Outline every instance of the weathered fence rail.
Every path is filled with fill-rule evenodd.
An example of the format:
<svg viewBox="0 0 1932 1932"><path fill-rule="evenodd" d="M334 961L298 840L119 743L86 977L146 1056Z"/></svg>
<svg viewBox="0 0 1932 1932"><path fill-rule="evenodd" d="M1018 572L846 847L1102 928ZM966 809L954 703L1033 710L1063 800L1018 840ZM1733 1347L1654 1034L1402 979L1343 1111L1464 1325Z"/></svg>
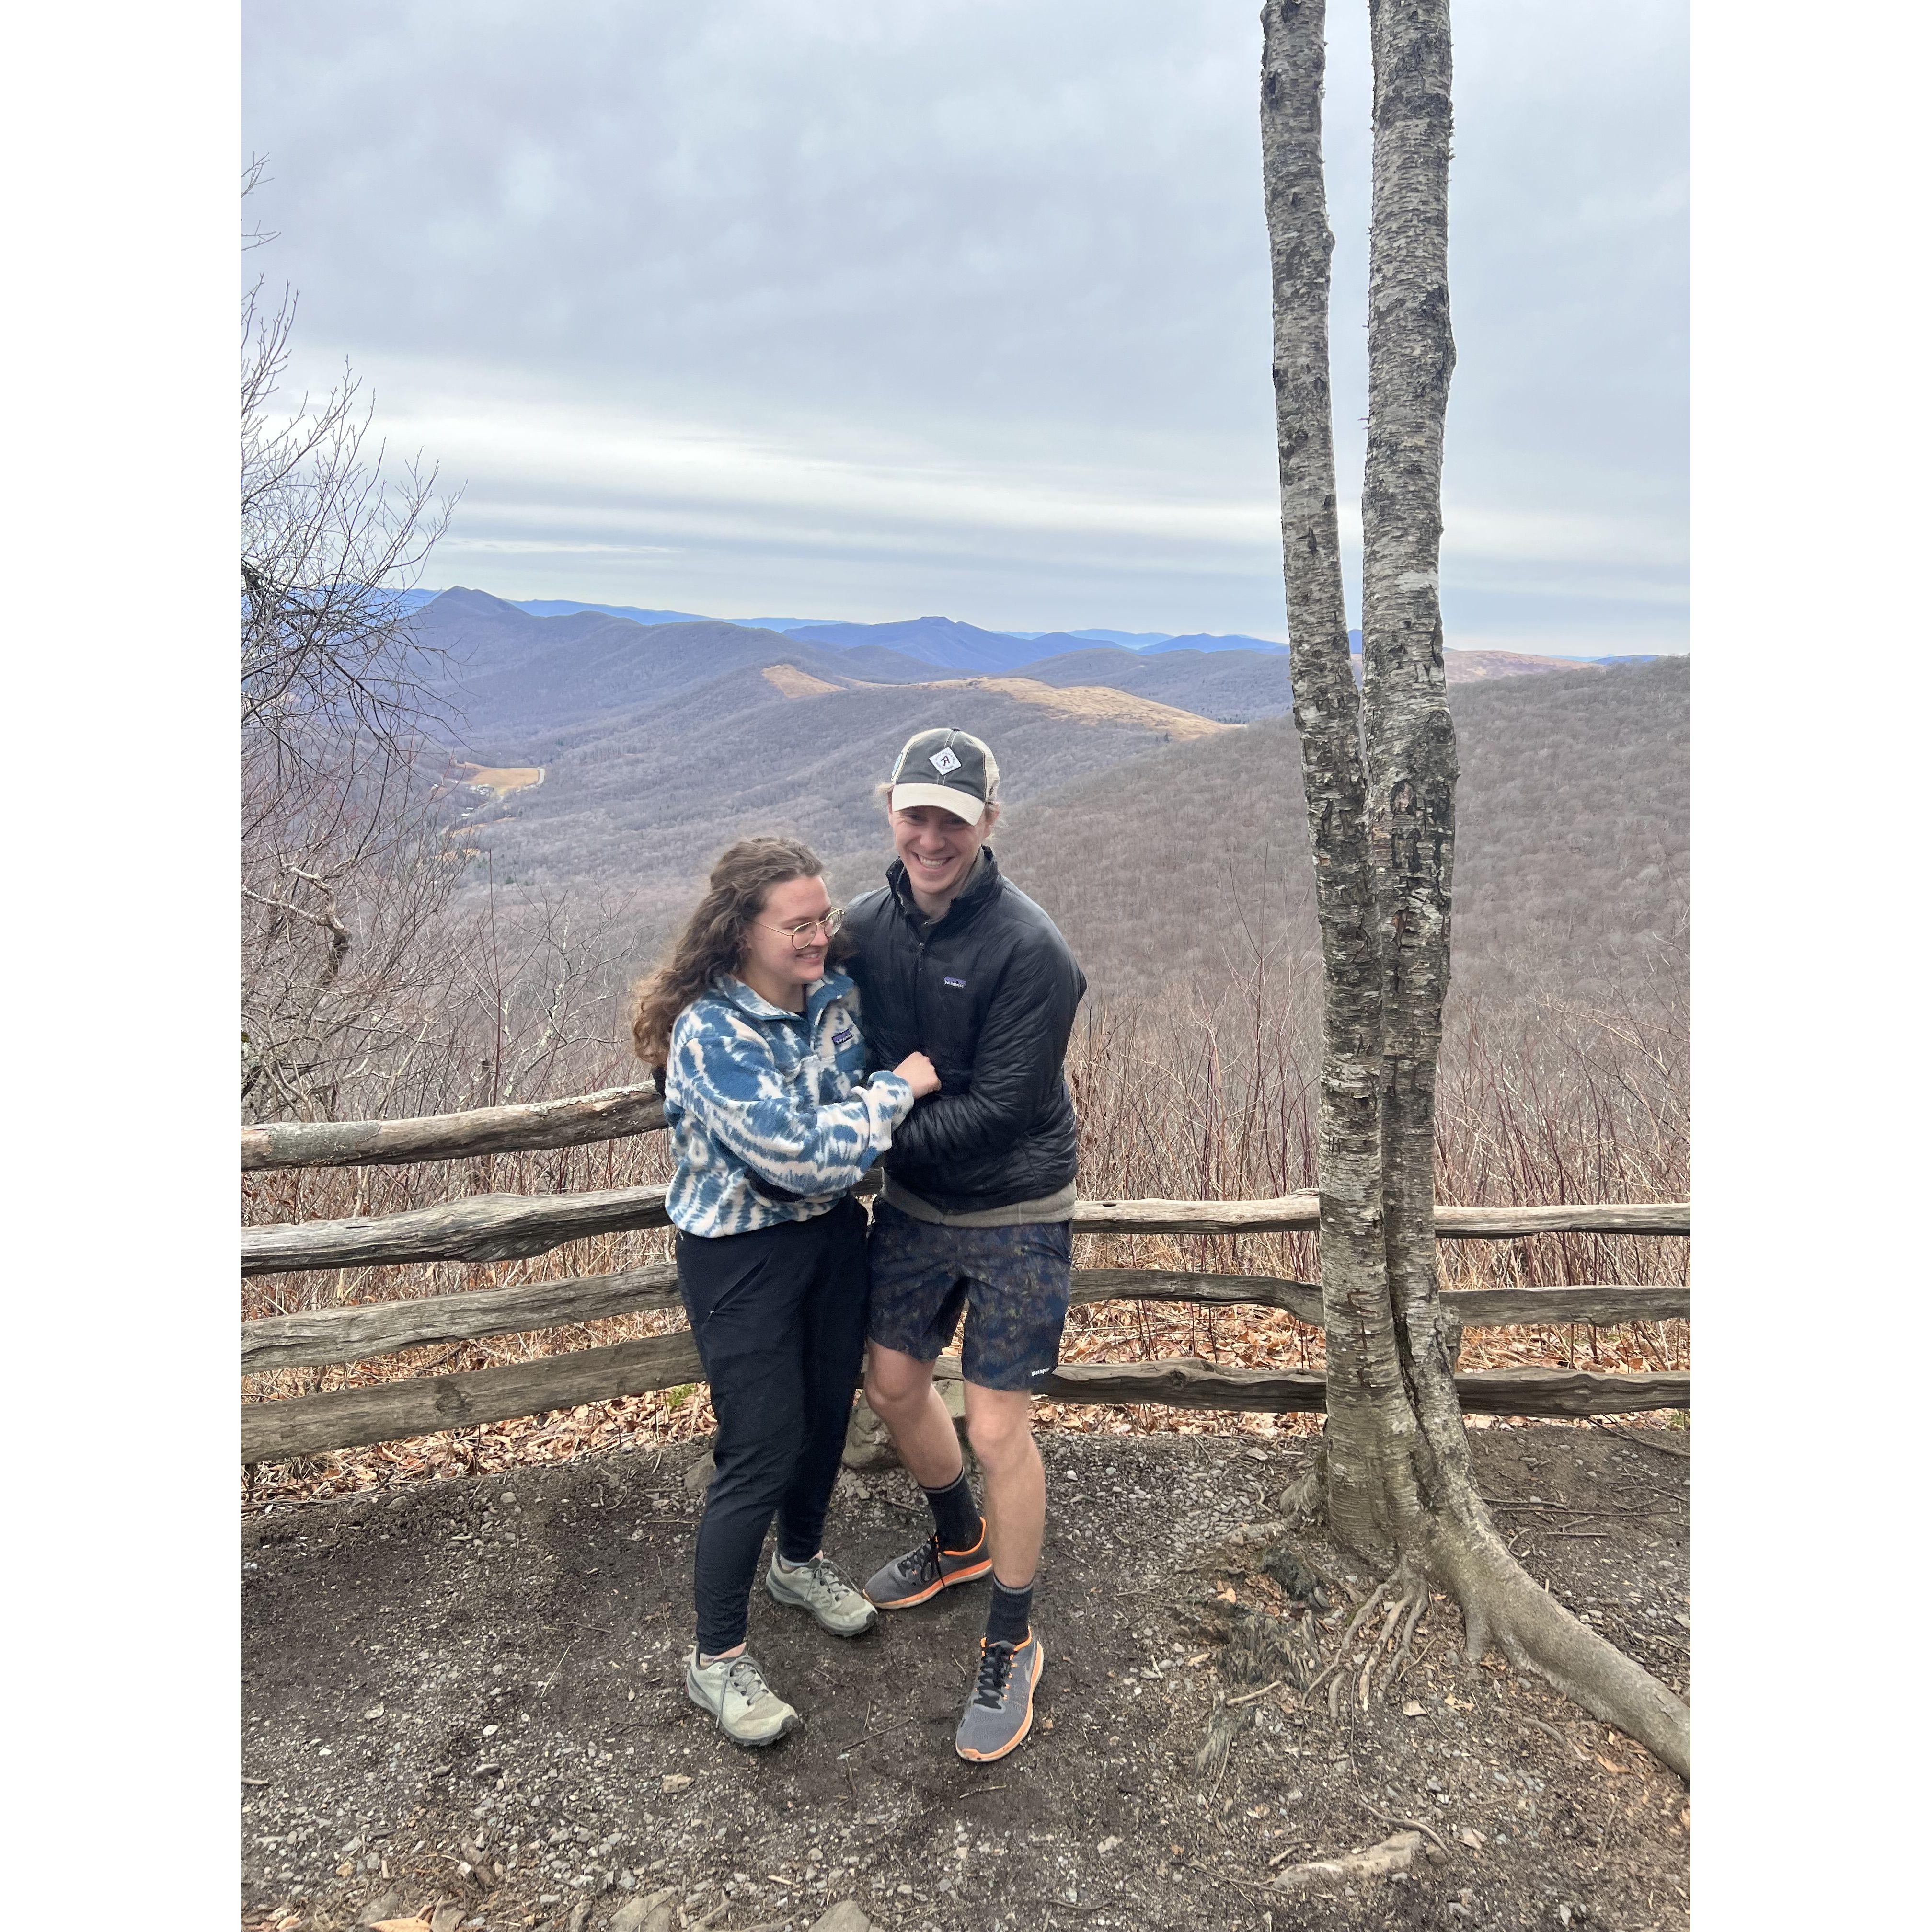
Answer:
<svg viewBox="0 0 1932 1932"><path fill-rule="evenodd" d="M422 1377L242 1407L243 1463L314 1454L513 1418L699 1382L704 1376L692 1336L686 1330L592 1349L460 1373Z"/></svg>
<svg viewBox="0 0 1932 1932"><path fill-rule="evenodd" d="M688 1330L480 1370L408 1379L243 1406L242 1458L244 1463L311 1454L506 1420L702 1382L704 1374ZM1325 1382L1320 1375L1229 1367L1195 1359L1143 1363L1065 1365L1042 1380L1038 1393L1050 1399L1082 1403L1154 1403L1210 1409L1281 1412L1318 1412L1325 1408ZM1466 1412L1571 1417L1690 1407L1688 1376L1619 1375L1535 1368L1473 1372L1455 1378Z"/></svg>
<svg viewBox="0 0 1932 1932"><path fill-rule="evenodd" d="M1067 1364L1042 1380L1041 1394L1052 1399L1098 1403L1153 1403L1199 1408L1309 1413L1325 1410L1325 1379L1318 1375L1225 1366L1196 1360L1183 1359L1145 1363ZM1546 1368L1514 1368L1459 1374L1454 1379L1466 1413L1574 1418L1690 1406L1688 1375L1616 1375Z"/></svg>
<svg viewBox="0 0 1932 1932"><path fill-rule="evenodd" d="M674 1309L681 1306L674 1265L663 1262L628 1271L262 1318L242 1324L243 1372L350 1363L405 1350L585 1324L607 1318ZM1598 1326L1689 1318L1690 1289L1682 1286L1577 1286L1464 1292L1444 1296L1444 1304L1466 1328L1582 1323ZM1214 1306L1263 1305L1283 1310L1313 1328L1323 1325L1319 1286L1272 1276L1200 1274L1135 1268L1076 1270L1072 1297L1076 1304L1130 1299Z"/></svg>
<svg viewBox="0 0 1932 1932"><path fill-rule="evenodd" d="M415 1378L242 1406L243 1462L280 1460L522 1417L701 1381L704 1374L690 1332L684 1330L477 1370ZM577 1240L668 1225L663 1188L634 1187L543 1196L487 1194L388 1215L244 1228L244 1275L452 1260L482 1262L530 1257ZM243 1372L356 1362L415 1348L561 1328L679 1306L674 1268L662 1262L620 1272L267 1317L242 1324ZM633 1087L560 1100L401 1121L267 1125L243 1130L244 1169L397 1164L593 1143L661 1128L662 1107L652 1089ZM1054 1400L1280 1412L1318 1412L1326 1406L1321 1375L1235 1368L1190 1359L1146 1363L1066 1364L1042 1381L1040 1394ZM1688 1376L1616 1374L1544 1368L1462 1373L1456 1381L1467 1413L1582 1417L1690 1406ZM1444 1295L1442 1305L1459 1328L1688 1319L1687 1288L1603 1285L1470 1291ZM1316 1229L1319 1199L1312 1192L1252 1202L1082 1200L1072 1217L1080 1234L1228 1235ZM1552 1234L1688 1237L1689 1204L1581 1204L1522 1207L1438 1207L1437 1233L1444 1239L1521 1239ZM1074 1299L1268 1305L1318 1328L1323 1318L1318 1285L1278 1277L1129 1268L1076 1270Z"/></svg>
<svg viewBox="0 0 1932 1932"><path fill-rule="evenodd" d="M668 1226L663 1187L642 1186L544 1196L488 1194L382 1216L250 1226L242 1231L244 1275L449 1260L482 1262L528 1258L574 1240ZM1074 1232L1085 1234L1230 1234L1269 1232L1312 1232L1318 1225L1318 1196L1311 1192L1250 1201L1081 1200L1073 1212ZM1684 1236L1690 1231L1688 1203L1556 1204L1529 1207L1438 1207L1435 1219L1439 1238L1514 1239L1551 1234Z"/></svg>
<svg viewBox="0 0 1932 1932"><path fill-rule="evenodd" d="M664 1124L662 1101L651 1087L626 1087L557 1100L503 1106L441 1115L387 1121L274 1124L247 1126L241 1131L243 1171L422 1162L596 1143L661 1129Z"/></svg>

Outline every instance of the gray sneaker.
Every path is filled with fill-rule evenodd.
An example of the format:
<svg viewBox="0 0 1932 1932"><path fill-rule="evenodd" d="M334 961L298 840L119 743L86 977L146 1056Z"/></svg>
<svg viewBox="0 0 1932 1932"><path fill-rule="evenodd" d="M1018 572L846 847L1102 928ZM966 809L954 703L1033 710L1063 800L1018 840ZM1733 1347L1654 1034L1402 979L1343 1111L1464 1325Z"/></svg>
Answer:
<svg viewBox="0 0 1932 1932"><path fill-rule="evenodd" d="M692 1702L710 1713L728 1737L742 1746L759 1747L774 1743L801 1726L803 1720L796 1711L770 1690L760 1668L747 1652L700 1666L695 1646L686 1654L686 1690Z"/></svg>
<svg viewBox="0 0 1932 1932"><path fill-rule="evenodd" d="M1043 1651L1036 1634L1030 1631L1020 1646L982 1641L975 1687L956 1733L956 1750L962 1759L976 1762L993 1762L1012 1751L1026 1738L1032 1723L1034 1693L1043 1666Z"/></svg>
<svg viewBox="0 0 1932 1932"><path fill-rule="evenodd" d="M936 1534L875 1572L866 1586L865 1595L880 1610L898 1610L924 1603L947 1588L966 1583L991 1574L992 1562L988 1539L983 1526L978 1541L970 1551L952 1552L943 1550Z"/></svg>
<svg viewBox="0 0 1932 1932"><path fill-rule="evenodd" d="M778 1604L806 1610L824 1629L842 1637L860 1636L877 1627L877 1609L844 1579L830 1561L820 1555L796 1568L782 1568L775 1552L765 1578L768 1593Z"/></svg>

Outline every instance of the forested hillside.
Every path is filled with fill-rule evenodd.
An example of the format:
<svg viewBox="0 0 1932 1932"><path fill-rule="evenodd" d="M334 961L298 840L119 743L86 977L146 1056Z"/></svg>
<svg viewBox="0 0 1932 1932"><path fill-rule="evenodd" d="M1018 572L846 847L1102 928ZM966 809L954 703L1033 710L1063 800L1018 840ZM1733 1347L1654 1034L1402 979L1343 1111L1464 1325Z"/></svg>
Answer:
<svg viewBox="0 0 1932 1932"><path fill-rule="evenodd" d="M772 665L737 668L656 704L518 736L518 763L543 766L544 782L504 802L478 800L458 830L466 844L488 843L498 878L555 891L610 886L635 893L652 926L659 909L684 903L715 854L735 837L781 829L806 838L830 865L836 890L857 890L887 840L877 789L907 736L933 724L973 730L995 746L1017 802L1134 759L1179 731L1230 730L1145 702L1112 716L1082 705L1081 693L1037 684L1023 696L1001 684L958 680L847 687L819 681L826 668L805 652Z"/></svg>
<svg viewBox="0 0 1932 1932"><path fill-rule="evenodd" d="M808 838L826 859L835 890L854 891L874 875L886 843L875 790L905 737L932 724L954 724L986 736L1000 755L1010 816L998 841L1097 964L1099 982L1125 991L1220 976L1259 948L1300 952L1310 943L1306 848L1285 656L1254 650L1082 647L1004 673L962 672L868 641L853 646L707 620L644 626L604 612L540 617L478 592L448 592L418 616L418 634L444 652L446 701L461 720L458 764L542 774L542 782L457 792L452 850L490 857L492 881L563 899L587 891L632 908L640 954L652 950L718 850L748 832L784 829ZM1465 740L1458 945L1464 958L1519 978L1556 956L1573 982L1598 945L1621 957L1636 936L1668 928L1682 891L1686 663L1551 669L1556 661L1450 652L1453 700ZM923 620L904 640L935 651L956 631L970 656L988 634ZM1149 856L1168 884L1154 916L1136 910ZM820 637L896 627L816 627Z"/></svg>
<svg viewBox="0 0 1932 1932"><path fill-rule="evenodd" d="M1459 980L1496 992L1544 983L1580 996L1627 982L1661 946L1681 940L1688 912L1688 664L1676 658L1646 665L1458 686L1450 693L1461 754L1454 938ZM1097 986L1119 993L1224 984L1264 957L1312 967L1316 936L1298 746L1292 720L1276 717L1209 741L1172 747L1016 806L998 841L1004 862L1058 919Z"/></svg>
<svg viewBox="0 0 1932 1932"><path fill-rule="evenodd" d="M1181 652L1142 662L1116 716L1100 708L1130 681L1100 686L1086 652L1030 667L1026 680L855 680L842 653L746 652L733 626L663 626L655 673L672 688L652 700L592 710L599 691L616 694L647 682L604 663L574 666L568 676L530 663L491 675L496 694L554 722L475 736L477 762L542 768L543 782L506 797L472 790L454 834L463 848L490 852L496 880L554 893L613 890L634 904L646 952L725 843L756 830L794 832L820 850L837 892L856 892L874 876L888 845L875 790L905 736L943 722L984 736L1000 754L1009 812L997 842L1004 860L1061 921L1100 986L1120 992L1220 982L1256 962L1310 955L1314 932L1297 742L1291 719L1276 711L1238 730L1225 724L1286 682L1276 663L1220 653L1206 674ZM1456 941L1459 975L1493 989L1547 981L1579 992L1618 981L1683 924L1688 890L1688 662L1658 662L1453 686L1462 754ZM1213 676L1207 717L1179 707Z"/></svg>

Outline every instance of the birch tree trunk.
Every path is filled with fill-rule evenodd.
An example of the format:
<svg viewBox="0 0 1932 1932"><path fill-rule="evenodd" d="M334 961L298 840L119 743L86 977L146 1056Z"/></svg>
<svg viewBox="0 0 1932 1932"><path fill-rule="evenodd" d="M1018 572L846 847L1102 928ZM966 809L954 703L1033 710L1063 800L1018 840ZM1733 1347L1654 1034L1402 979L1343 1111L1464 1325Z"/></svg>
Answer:
<svg viewBox="0 0 1932 1932"><path fill-rule="evenodd" d="M1294 715L1300 740L1324 974L1319 1126L1320 1234L1328 1406L1322 1496L1333 1535L1390 1573L1345 1639L1387 1598L1383 1639L1413 1629L1432 1581L1448 1587L1462 1610L1468 1654L1479 1660L1492 1642L1688 1777L1688 1712L1680 1700L1556 1604L1516 1563L1490 1524L1474 1483L1437 1291L1434 1212L1434 1090L1449 970L1456 750L1445 700L1438 568L1443 433L1454 354L1446 269L1451 68L1448 0L1369 0L1375 76L1368 453L1364 488L1364 674L1359 695L1351 669L1339 548L1327 328L1331 254L1321 154L1325 0L1265 0L1261 110L1264 181L1274 286L1274 370Z"/></svg>
<svg viewBox="0 0 1932 1932"><path fill-rule="evenodd" d="M1381 1030L1381 970L1358 692L1351 664L1337 526L1328 322L1332 242L1321 157L1324 0L1271 0L1264 10L1262 120L1264 182L1274 289L1273 358L1294 716L1301 745L1324 962L1323 1047L1319 1087L1320 1253L1331 1407L1325 1442L1331 1516L1338 1536L1364 1553L1391 1554L1399 1539L1388 1509L1393 1474L1389 1451L1413 1426L1397 1367L1384 1251L1378 1084Z"/></svg>
<svg viewBox="0 0 1932 1932"><path fill-rule="evenodd" d="M1448 287L1448 179L1451 118L1449 0L1370 0L1375 100L1369 332L1370 418L1363 496L1363 697L1382 979L1384 1237L1391 1300L1421 1434L1419 1455L1467 1469L1467 1445L1437 1315L1434 1190L1434 1092L1448 977L1457 750L1446 700L1438 574L1444 425L1454 356Z"/></svg>

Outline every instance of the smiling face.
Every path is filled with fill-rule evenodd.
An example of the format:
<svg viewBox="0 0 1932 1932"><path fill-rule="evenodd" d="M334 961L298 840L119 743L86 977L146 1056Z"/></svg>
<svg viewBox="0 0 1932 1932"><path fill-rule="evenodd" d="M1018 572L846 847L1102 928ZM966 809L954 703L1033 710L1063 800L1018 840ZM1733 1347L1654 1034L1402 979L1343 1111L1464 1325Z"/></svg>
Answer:
<svg viewBox="0 0 1932 1932"><path fill-rule="evenodd" d="M998 806L988 805L977 825L970 825L954 814L936 806L921 805L892 811L890 814L896 851L905 866L916 904L930 917L944 912L964 880L999 812Z"/></svg>
<svg viewBox="0 0 1932 1932"><path fill-rule="evenodd" d="M788 928L808 921L822 920L832 909L823 878L799 877L776 883L766 890L759 910L746 932L738 976L764 998L791 1010L800 1010L803 991L824 975L828 944L822 925L814 930L802 950L795 946Z"/></svg>

